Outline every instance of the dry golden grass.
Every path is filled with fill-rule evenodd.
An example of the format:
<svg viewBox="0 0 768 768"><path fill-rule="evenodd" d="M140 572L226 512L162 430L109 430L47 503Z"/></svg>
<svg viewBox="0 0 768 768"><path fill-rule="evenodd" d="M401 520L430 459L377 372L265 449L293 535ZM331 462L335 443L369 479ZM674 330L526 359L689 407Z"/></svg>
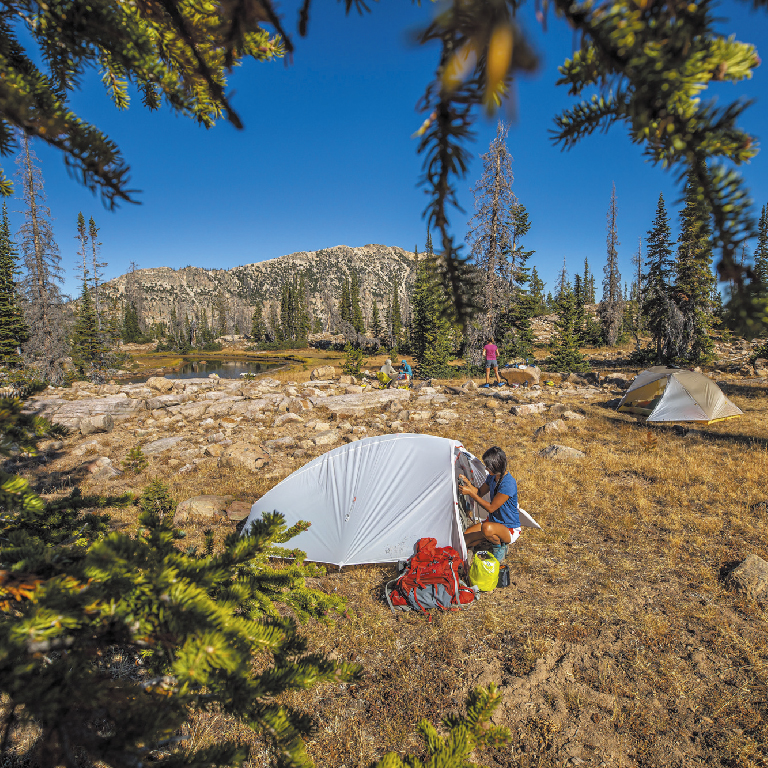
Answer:
<svg viewBox="0 0 768 768"><path fill-rule="evenodd" d="M744 411L744 417L708 426L693 426L685 436L668 427L649 428L600 404L569 398L588 418L570 423L556 441L585 451L586 459L568 464L542 459L537 453L552 440L532 436L545 417L494 416L478 399L467 406L466 417L447 427L411 424L415 430L456 438L477 455L494 443L504 448L520 490L520 502L543 525L543 531L526 531L508 555L513 585L486 595L466 612L437 614L431 624L414 614L391 615L382 596L382 586L393 574L391 567L362 567L326 574L316 586L347 597L351 612L328 626L310 622L304 627L312 649L364 665L365 677L355 686L325 686L285 697L289 704L314 715L319 725L308 746L317 764L334 768L366 765L388 751L419 751L413 728L422 716L433 721L462 708L465 695L475 684L500 683L505 700L495 719L512 730L511 746L480 756L486 765L530 768L581 764L600 766L765 766L768 762L768 630L765 607L724 589L720 569L753 553L768 560L767 511L750 506L768 498L768 393L766 386L747 382L728 386L727 393ZM109 488L140 487L156 476L168 483L177 499L215 491L254 501L282 478L222 470L212 460L181 476L162 463ZM197 745L232 735L254 746L250 766L267 766L269 753L262 740L216 714L194 716L189 732ZM282 380L305 381L314 366L339 363L339 353L317 353L302 368L272 374ZM133 526L136 510L114 510L115 526ZM202 524L190 523L186 543L202 543ZM227 523L213 525L219 542L230 528ZM375 433L373 418L352 419ZM287 462L283 475L299 465Z"/></svg>

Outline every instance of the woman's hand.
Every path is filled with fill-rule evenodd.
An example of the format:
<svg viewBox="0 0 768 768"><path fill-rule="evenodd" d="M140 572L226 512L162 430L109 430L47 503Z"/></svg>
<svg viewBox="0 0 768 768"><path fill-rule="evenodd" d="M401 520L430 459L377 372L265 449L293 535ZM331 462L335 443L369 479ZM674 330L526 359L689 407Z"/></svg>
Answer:
<svg viewBox="0 0 768 768"><path fill-rule="evenodd" d="M477 487L473 486L464 475L460 475L459 478L460 483L459 488L459 492L465 495L476 496L478 491Z"/></svg>

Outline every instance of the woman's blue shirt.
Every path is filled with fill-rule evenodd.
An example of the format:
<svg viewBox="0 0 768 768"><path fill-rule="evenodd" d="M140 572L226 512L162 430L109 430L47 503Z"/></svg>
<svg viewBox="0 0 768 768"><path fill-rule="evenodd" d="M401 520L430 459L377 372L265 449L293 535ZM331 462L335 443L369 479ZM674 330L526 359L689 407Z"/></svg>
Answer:
<svg viewBox="0 0 768 768"><path fill-rule="evenodd" d="M520 521L518 507L518 494L516 480L507 472L501 479L497 487L495 475L488 475L486 479L489 488L491 503L497 493L502 493L509 497L488 519L492 522L500 523L509 528L520 528Z"/></svg>

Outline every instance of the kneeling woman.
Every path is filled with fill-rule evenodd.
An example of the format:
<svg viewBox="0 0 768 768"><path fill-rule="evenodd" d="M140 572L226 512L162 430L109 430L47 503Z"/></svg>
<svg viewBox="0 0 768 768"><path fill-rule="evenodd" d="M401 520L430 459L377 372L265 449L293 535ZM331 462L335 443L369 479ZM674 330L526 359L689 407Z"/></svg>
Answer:
<svg viewBox="0 0 768 768"><path fill-rule="evenodd" d="M472 486L464 475L460 476L461 484L458 491L468 496L490 513L486 521L472 525L464 533L467 548L476 548L480 545L489 544L493 555L501 563L506 556L509 545L519 537L521 531L518 507L518 498L516 481L507 471L507 457L500 447L492 447L484 453L482 458L489 474L481 488ZM490 502L485 501L482 497L490 493Z"/></svg>

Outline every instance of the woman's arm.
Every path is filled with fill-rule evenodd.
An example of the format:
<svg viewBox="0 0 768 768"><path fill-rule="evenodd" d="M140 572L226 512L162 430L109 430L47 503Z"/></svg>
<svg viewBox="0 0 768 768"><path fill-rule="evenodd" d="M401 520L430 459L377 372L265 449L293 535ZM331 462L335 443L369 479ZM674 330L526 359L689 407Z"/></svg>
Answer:
<svg viewBox="0 0 768 768"><path fill-rule="evenodd" d="M461 475L459 480L463 481L458 490L463 494L467 495L479 504L483 509L492 514L504 504L509 498L508 494L496 493L492 502L485 501L482 497L488 493L490 487L485 482L479 489L471 485L465 476Z"/></svg>

